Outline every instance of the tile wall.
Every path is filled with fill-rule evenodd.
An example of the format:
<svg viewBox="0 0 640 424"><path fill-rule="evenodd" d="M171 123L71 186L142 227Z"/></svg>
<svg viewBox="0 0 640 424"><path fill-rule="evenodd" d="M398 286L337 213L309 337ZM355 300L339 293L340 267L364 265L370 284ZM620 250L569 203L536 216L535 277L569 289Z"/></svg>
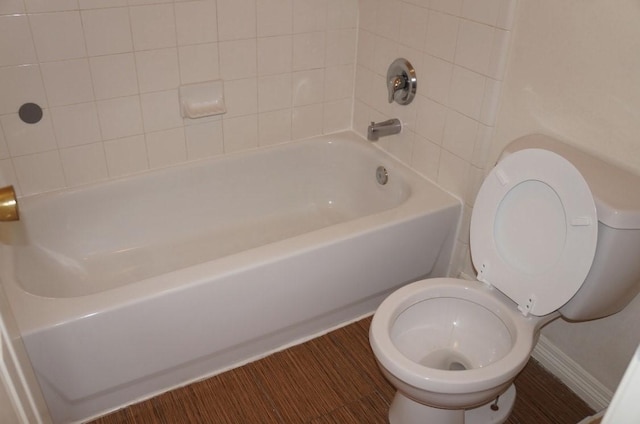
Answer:
<svg viewBox="0 0 640 424"><path fill-rule="evenodd" d="M356 131L364 135L370 122L396 117L403 121L404 129L400 135L384 138L379 142L385 149L465 201L464 219L456 248L455 264L461 264L462 271L474 275L469 256L468 228L473 202L483 178L491 147L508 50L516 9L516 0L358 0L360 9L353 127ZM418 80L417 97L411 105L403 106L388 103L385 80L388 66L397 57L404 57L414 64Z"/></svg>
<svg viewBox="0 0 640 424"><path fill-rule="evenodd" d="M5 181L14 184L22 196L104 180L199 158L350 128L353 100L353 78L355 70L358 0L1 0L0 7L0 170ZM227 113L223 116L190 120L180 117L178 90L180 85L223 79ZM43 119L34 125L19 120L18 108L29 101L43 107Z"/></svg>

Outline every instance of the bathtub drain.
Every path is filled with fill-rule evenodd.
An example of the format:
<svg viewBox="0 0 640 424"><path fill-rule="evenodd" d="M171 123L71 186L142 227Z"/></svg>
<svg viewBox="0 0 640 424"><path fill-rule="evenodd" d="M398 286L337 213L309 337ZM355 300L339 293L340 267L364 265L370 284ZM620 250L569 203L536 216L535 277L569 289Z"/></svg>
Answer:
<svg viewBox="0 0 640 424"><path fill-rule="evenodd" d="M384 185L387 184L388 180L388 173L385 167L383 166L378 166L376 170L376 177L377 181L380 185Z"/></svg>

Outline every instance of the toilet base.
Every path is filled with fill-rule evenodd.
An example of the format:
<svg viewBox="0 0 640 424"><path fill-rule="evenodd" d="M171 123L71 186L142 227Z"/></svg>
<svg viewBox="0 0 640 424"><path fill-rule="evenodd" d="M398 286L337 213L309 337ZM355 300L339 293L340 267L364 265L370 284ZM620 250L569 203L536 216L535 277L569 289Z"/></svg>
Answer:
<svg viewBox="0 0 640 424"><path fill-rule="evenodd" d="M487 404L467 410L451 410L436 408L424 405L414 401L397 392L390 407L389 414L389 424L396 424L501 424L505 422L511 413L515 402L516 392L515 386L512 384L500 397L498 403L499 409L495 411L491 409L493 400Z"/></svg>

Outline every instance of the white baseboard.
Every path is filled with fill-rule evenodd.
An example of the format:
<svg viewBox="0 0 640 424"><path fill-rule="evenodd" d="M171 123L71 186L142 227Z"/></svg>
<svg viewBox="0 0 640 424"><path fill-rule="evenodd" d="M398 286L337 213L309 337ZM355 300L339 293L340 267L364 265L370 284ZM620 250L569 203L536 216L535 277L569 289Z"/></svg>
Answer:
<svg viewBox="0 0 640 424"><path fill-rule="evenodd" d="M567 355L558 348L547 338L541 335L532 355L542 366L558 378L592 408L597 411L604 409L608 406L613 396L613 392L601 383Z"/></svg>

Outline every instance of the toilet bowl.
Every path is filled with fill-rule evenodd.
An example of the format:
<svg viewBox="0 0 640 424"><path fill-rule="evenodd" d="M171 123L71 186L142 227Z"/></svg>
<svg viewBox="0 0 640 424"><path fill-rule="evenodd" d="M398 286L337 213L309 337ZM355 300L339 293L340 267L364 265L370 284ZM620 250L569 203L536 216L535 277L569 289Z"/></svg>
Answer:
<svg viewBox="0 0 640 424"><path fill-rule="evenodd" d="M640 195L630 203L628 196L624 199L626 222L604 227L597 210L604 216L607 211L618 212L615 202L603 202L602 196L594 196L582 173L565 156L581 163L570 150L563 150L563 157L551 151L557 142L553 141L539 149L533 137L502 159L488 175L478 194L471 221L470 242L472 261L478 273L476 281L451 278L434 278L411 283L397 290L384 300L375 313L370 328L370 344L382 373L398 389L389 413L390 424L499 424L506 421L516 398L512 382L526 364L537 341L540 329L550 321L561 316L567 304L580 303L567 310L583 319L592 319L622 309L639 291L640 270L631 259L620 269L620 260L607 267L609 255L637 256L640 251ZM612 171L599 174L597 185L591 175L591 184L606 192L621 183ZM614 293L606 306L594 288L604 285ZM581 289L590 292L585 295L575 296ZM622 214L613 213L615 220Z"/></svg>

